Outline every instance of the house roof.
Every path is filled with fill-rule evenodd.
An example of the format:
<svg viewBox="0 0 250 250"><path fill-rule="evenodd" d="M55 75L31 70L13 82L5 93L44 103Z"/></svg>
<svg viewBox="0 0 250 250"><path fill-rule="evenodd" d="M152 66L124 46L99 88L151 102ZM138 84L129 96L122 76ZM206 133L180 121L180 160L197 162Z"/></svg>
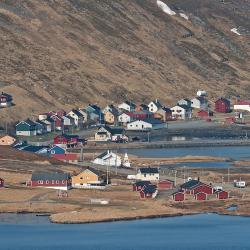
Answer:
<svg viewBox="0 0 250 250"><path fill-rule="evenodd" d="M123 128L115 127L103 126L99 128L99 129L103 127L104 128L113 135L118 134L123 134L124 130Z"/></svg>
<svg viewBox="0 0 250 250"><path fill-rule="evenodd" d="M1 91L0 98L6 98L8 100L12 100L12 96L9 94L2 92Z"/></svg>
<svg viewBox="0 0 250 250"><path fill-rule="evenodd" d="M146 193L151 194L155 193L157 189L156 185L151 185L153 184L149 185L145 185L142 191L142 192Z"/></svg>
<svg viewBox="0 0 250 250"><path fill-rule="evenodd" d="M25 147L21 150L34 153L39 152L39 151L44 149L44 150L48 149L48 147L42 146L37 146L29 145Z"/></svg>
<svg viewBox="0 0 250 250"><path fill-rule="evenodd" d="M79 117L82 117L83 116L81 112L75 109L72 109L71 112L72 112Z"/></svg>
<svg viewBox="0 0 250 250"><path fill-rule="evenodd" d="M32 126L36 126L36 123L35 123L29 119L25 119L27 120L22 121L17 124L18 125L24 122L25 123L29 126L31 127Z"/></svg>
<svg viewBox="0 0 250 250"><path fill-rule="evenodd" d="M220 98L217 100L216 99L216 103L218 102L222 102L221 101L225 103L230 104L230 101L227 99L222 97Z"/></svg>
<svg viewBox="0 0 250 250"><path fill-rule="evenodd" d="M150 173L148 174L153 173L159 173L159 172L158 168L153 168L150 167L146 168L139 168L139 171L143 174L145 174Z"/></svg>
<svg viewBox="0 0 250 250"><path fill-rule="evenodd" d="M101 175L100 171L97 170L92 168L88 168L86 169L82 172L89 171L90 171L98 176L102 176Z"/></svg>
<svg viewBox="0 0 250 250"><path fill-rule="evenodd" d="M133 184L138 187L138 186L142 186L151 184L151 182L149 181L139 181Z"/></svg>
<svg viewBox="0 0 250 250"><path fill-rule="evenodd" d="M48 180L48 181L53 180L60 180L58 181L66 180L70 179L70 175L67 173L59 173L57 172L53 173L45 172L41 173L35 172L36 173L32 173L31 181Z"/></svg>
<svg viewBox="0 0 250 250"><path fill-rule="evenodd" d="M198 185L199 184L200 184L202 183L198 180L191 180L185 183L180 186L182 189L191 189Z"/></svg>
<svg viewBox="0 0 250 250"><path fill-rule="evenodd" d="M149 123L153 125L161 124L164 123L160 120L152 118L147 118L142 121Z"/></svg>

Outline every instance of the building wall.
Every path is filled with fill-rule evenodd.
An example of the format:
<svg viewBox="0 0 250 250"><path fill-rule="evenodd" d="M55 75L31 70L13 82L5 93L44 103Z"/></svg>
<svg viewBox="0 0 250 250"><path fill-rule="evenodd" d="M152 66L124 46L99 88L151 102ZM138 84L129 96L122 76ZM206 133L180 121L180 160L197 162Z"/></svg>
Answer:
<svg viewBox="0 0 250 250"><path fill-rule="evenodd" d="M40 180L42 181L32 181L30 182L30 186L35 187L41 187L55 189L62 190L66 190L70 189L71 185L71 181L69 180L62 180L64 181L54 180L50 181L44 180Z"/></svg>
<svg viewBox="0 0 250 250"><path fill-rule="evenodd" d="M85 172L81 173L79 175L75 176L72 177L72 186L75 187L73 186L78 185L95 184L99 184L102 182L98 179L100 178L95 174L91 172Z"/></svg>
<svg viewBox="0 0 250 250"><path fill-rule="evenodd" d="M174 195L173 194L173 199L176 201L184 201L185 199L185 195L182 193L178 193Z"/></svg>
<svg viewBox="0 0 250 250"><path fill-rule="evenodd" d="M127 129L130 130L146 130L151 129L153 128L152 124L142 121L137 121L127 124Z"/></svg>
<svg viewBox="0 0 250 250"><path fill-rule="evenodd" d="M148 181L159 181L159 173L155 174L145 174L138 173L136 174L136 178L137 180Z"/></svg>

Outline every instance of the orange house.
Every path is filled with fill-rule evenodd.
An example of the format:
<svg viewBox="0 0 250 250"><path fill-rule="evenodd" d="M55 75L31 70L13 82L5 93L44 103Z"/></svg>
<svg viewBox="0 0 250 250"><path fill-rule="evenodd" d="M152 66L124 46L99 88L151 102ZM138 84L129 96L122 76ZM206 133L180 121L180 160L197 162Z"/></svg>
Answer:
<svg viewBox="0 0 250 250"><path fill-rule="evenodd" d="M72 179L72 187L75 188L85 188L93 186L94 187L102 185L104 182L104 181L101 175L98 171L91 169L87 169L85 170L76 176L73 176Z"/></svg>
<svg viewBox="0 0 250 250"><path fill-rule="evenodd" d="M9 146L15 143L16 141L16 139L15 138L8 135L1 137L0 140L0 146Z"/></svg>

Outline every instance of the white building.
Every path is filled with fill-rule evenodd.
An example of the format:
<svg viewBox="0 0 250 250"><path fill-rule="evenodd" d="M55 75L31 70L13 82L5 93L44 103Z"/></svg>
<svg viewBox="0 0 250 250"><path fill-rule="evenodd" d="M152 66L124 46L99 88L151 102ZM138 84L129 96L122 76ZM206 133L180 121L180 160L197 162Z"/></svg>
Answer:
<svg viewBox="0 0 250 250"><path fill-rule="evenodd" d="M208 108L208 102L206 98L202 97L195 97L197 98L193 98L191 101L191 107L194 108L202 110L207 110Z"/></svg>
<svg viewBox="0 0 250 250"><path fill-rule="evenodd" d="M156 99L156 100L149 103L148 107L150 112L155 113L160 109L163 107L160 102Z"/></svg>
<svg viewBox="0 0 250 250"><path fill-rule="evenodd" d="M117 107L122 110L126 110L130 112L131 112L135 111L136 107L136 105L134 103L127 101L125 102L124 102Z"/></svg>
<svg viewBox="0 0 250 250"><path fill-rule="evenodd" d="M246 111L250 112L250 101L239 101L238 103L234 105L234 110L237 111Z"/></svg>
<svg viewBox="0 0 250 250"><path fill-rule="evenodd" d="M131 118L127 113L123 113L119 115L118 118L118 122L125 124L129 123L130 121L131 123Z"/></svg>
<svg viewBox="0 0 250 250"><path fill-rule="evenodd" d="M148 181L159 181L160 177L160 176L158 168L154 168L148 167L150 168L139 168L137 172L136 177L137 180Z"/></svg>
<svg viewBox="0 0 250 250"><path fill-rule="evenodd" d="M187 106L183 105L177 105L171 108L173 118L178 119L184 120L189 119L193 118L192 117L192 109Z"/></svg>
<svg viewBox="0 0 250 250"><path fill-rule="evenodd" d="M158 129L165 128L167 125L161 121L156 119L146 119L144 120L138 120L131 122L127 124L127 130L141 131L145 131L153 129Z"/></svg>
<svg viewBox="0 0 250 250"><path fill-rule="evenodd" d="M72 110L66 115L73 118L74 120L74 124L78 127L82 127L83 123L83 115L78 110L74 110L74 109Z"/></svg>
<svg viewBox="0 0 250 250"><path fill-rule="evenodd" d="M93 162L94 164L108 166L114 166L119 167L123 164L122 163L121 157L111 151L108 150L95 158Z"/></svg>

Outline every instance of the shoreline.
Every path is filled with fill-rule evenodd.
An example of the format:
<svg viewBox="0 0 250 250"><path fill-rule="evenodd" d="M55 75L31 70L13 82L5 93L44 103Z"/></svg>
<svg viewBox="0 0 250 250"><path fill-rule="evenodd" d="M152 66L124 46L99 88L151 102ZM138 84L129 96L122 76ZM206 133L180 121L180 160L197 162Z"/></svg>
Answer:
<svg viewBox="0 0 250 250"><path fill-rule="evenodd" d="M1 212L0 214L12 214L21 215L23 214L28 215L26 214L34 215L39 217L41 216L46 217L48 218L48 222L52 224L65 225L77 225L90 224L107 223L127 221L127 222L131 221L146 220L156 219L165 218L170 218L188 216L200 215L211 214L215 214L221 216L232 216L236 217L237 216L241 217L250 218L250 214L242 213L243 214L239 213L234 214L232 213L228 213L227 211L223 212L209 211L206 211L202 212L196 212L190 213L192 212L184 213L177 213L173 214L169 213L160 214L144 216L127 217L119 218L104 219L102 220L88 221L80 222L82 221L77 222L67 221L62 222L54 221L51 217L52 214L39 213L35 212Z"/></svg>

